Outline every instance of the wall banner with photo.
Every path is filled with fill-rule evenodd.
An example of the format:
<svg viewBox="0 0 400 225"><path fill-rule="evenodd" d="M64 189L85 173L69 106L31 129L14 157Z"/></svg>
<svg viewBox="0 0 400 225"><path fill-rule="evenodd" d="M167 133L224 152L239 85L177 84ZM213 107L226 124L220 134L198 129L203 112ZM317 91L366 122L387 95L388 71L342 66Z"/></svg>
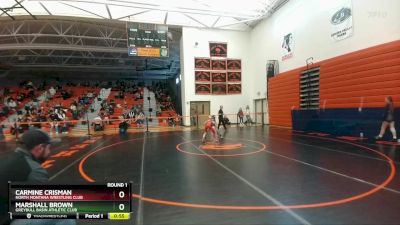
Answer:
<svg viewBox="0 0 400 225"><path fill-rule="evenodd" d="M241 94L241 84L228 84L228 94Z"/></svg>
<svg viewBox="0 0 400 225"><path fill-rule="evenodd" d="M196 83L195 86L195 93L197 94L210 95L211 93L211 85L209 82L208 84Z"/></svg>
<svg viewBox="0 0 400 225"><path fill-rule="evenodd" d="M230 70L241 70L241 60L239 59L228 59L227 62L227 69Z"/></svg>
<svg viewBox="0 0 400 225"><path fill-rule="evenodd" d="M195 82L211 82L211 72L209 71L195 71Z"/></svg>
<svg viewBox="0 0 400 225"><path fill-rule="evenodd" d="M239 71L230 71L228 73L227 71L228 80L227 78L228 82L241 82L241 72Z"/></svg>
<svg viewBox="0 0 400 225"><path fill-rule="evenodd" d="M227 57L227 43L211 42L209 44L210 56L213 57Z"/></svg>
<svg viewBox="0 0 400 225"><path fill-rule="evenodd" d="M217 95L225 95L227 94L226 85L225 83L221 84L212 84L212 94Z"/></svg>
<svg viewBox="0 0 400 225"><path fill-rule="evenodd" d="M287 34L283 37L281 48L282 50L282 61L284 61L293 57L293 53L294 41L293 34L292 32Z"/></svg>
<svg viewBox="0 0 400 225"><path fill-rule="evenodd" d="M212 75L212 82L223 83L221 82L225 83L227 81L226 76L226 72L213 72L211 73Z"/></svg>
<svg viewBox="0 0 400 225"><path fill-rule="evenodd" d="M211 69L211 59L209 58L195 58L195 69L200 69L207 70Z"/></svg>
<svg viewBox="0 0 400 225"><path fill-rule="evenodd" d="M213 70L226 70L227 65L226 64L227 62L224 58L223 60L217 59L218 60L214 59L211 62L212 71Z"/></svg>

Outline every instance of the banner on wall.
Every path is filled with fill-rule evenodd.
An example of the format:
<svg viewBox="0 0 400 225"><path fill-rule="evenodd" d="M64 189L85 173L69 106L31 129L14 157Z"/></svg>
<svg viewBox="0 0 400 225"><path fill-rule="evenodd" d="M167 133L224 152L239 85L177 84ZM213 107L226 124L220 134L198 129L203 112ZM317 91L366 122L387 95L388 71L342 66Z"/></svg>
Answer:
<svg viewBox="0 0 400 225"><path fill-rule="evenodd" d="M227 43L223 43L211 42L209 44L210 52L210 56L213 57L227 57Z"/></svg>
<svg viewBox="0 0 400 225"><path fill-rule="evenodd" d="M226 70L226 60L214 60L214 58L211 62L212 66L212 70Z"/></svg>
<svg viewBox="0 0 400 225"><path fill-rule="evenodd" d="M219 95L226 95L227 91L226 88L226 84L212 84L212 94Z"/></svg>
<svg viewBox="0 0 400 225"><path fill-rule="evenodd" d="M213 72L212 75L212 82L225 82L227 81L226 76L226 72Z"/></svg>
<svg viewBox="0 0 400 225"><path fill-rule="evenodd" d="M332 10L330 19L331 27L331 38L336 41L342 40L352 36L353 32L352 7L352 1L350 0L341 0L343 1L338 1L338 3L334 9Z"/></svg>
<svg viewBox="0 0 400 225"><path fill-rule="evenodd" d="M195 71L195 81L198 82L210 82L211 80L211 72L207 71Z"/></svg>
<svg viewBox="0 0 400 225"><path fill-rule="evenodd" d="M230 70L241 70L241 60L239 59L228 59L227 62L227 69Z"/></svg>
<svg viewBox="0 0 400 225"><path fill-rule="evenodd" d="M293 57L293 47L294 45L293 34L292 32L285 35L284 35L281 48L282 48L282 53L283 53L282 57L282 61L284 61Z"/></svg>
<svg viewBox="0 0 400 225"><path fill-rule="evenodd" d="M227 73L228 75L227 74L228 78L228 82L241 82L241 72L235 72L231 71Z"/></svg>
<svg viewBox="0 0 400 225"><path fill-rule="evenodd" d="M195 58L195 69L211 69L211 59L209 58Z"/></svg>
<svg viewBox="0 0 400 225"><path fill-rule="evenodd" d="M228 84L228 94L241 94L241 84Z"/></svg>
<svg viewBox="0 0 400 225"><path fill-rule="evenodd" d="M211 84L200 84L196 83L195 86L195 93L198 94L204 94L208 95L211 94Z"/></svg>

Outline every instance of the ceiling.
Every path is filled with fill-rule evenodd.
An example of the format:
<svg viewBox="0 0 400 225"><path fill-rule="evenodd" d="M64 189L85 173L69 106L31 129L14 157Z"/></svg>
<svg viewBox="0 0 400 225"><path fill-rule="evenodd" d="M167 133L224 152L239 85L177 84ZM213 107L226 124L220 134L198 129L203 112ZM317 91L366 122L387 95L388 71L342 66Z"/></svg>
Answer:
<svg viewBox="0 0 400 225"><path fill-rule="evenodd" d="M0 16L14 19L18 16L25 15L30 15L34 18L47 15L54 16L67 16L114 20L132 21L136 22L172 25L222 29L245 30L250 29L259 21L273 13L273 12L288 0L241 0L237 1L229 0L154 0L150 1L146 0L0 0Z"/></svg>
<svg viewBox="0 0 400 225"><path fill-rule="evenodd" d="M225 0L78 0L0 0L0 67L7 67L7 76L11 78L15 75L24 76L31 74L54 74L74 76L80 78L83 71L87 78L105 77L162 79L173 78L180 74L180 41L182 33L181 27L186 26L204 28L238 30L244 31L252 29L259 21L269 16L289 0L247 0L243 1ZM126 26L126 21L142 23L164 24L169 26L169 58L128 57L127 51Z"/></svg>

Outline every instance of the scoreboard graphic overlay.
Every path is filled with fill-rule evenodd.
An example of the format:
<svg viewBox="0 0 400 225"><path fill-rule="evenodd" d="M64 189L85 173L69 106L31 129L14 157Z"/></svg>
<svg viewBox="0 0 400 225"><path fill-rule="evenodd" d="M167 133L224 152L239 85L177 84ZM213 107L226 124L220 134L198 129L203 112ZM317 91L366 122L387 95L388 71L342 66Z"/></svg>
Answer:
<svg viewBox="0 0 400 225"><path fill-rule="evenodd" d="M120 220L130 220L132 211L132 183L118 183L96 184L74 185L63 185L47 184L29 185L9 182L9 211L10 219L97 219Z"/></svg>
<svg viewBox="0 0 400 225"><path fill-rule="evenodd" d="M128 55L131 56L156 57L169 57L168 32L168 27L163 25L147 24L141 24L128 22L127 24L128 44Z"/></svg>

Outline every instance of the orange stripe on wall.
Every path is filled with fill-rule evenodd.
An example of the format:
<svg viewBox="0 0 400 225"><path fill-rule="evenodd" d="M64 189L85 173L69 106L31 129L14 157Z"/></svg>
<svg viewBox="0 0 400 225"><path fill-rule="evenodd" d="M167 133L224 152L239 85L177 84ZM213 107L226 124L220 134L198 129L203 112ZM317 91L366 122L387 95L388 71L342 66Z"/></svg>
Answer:
<svg viewBox="0 0 400 225"><path fill-rule="evenodd" d="M394 98L395 106L400 108L400 40L357 51L315 63L314 66L320 66L320 108L325 103L325 108L358 108L362 101L364 107L384 107L384 97L390 95ZM270 117L270 124L275 125L292 127L291 114L291 110L293 106L299 108L299 78L301 71L305 70L305 66L278 75L270 79L268 84Z"/></svg>

